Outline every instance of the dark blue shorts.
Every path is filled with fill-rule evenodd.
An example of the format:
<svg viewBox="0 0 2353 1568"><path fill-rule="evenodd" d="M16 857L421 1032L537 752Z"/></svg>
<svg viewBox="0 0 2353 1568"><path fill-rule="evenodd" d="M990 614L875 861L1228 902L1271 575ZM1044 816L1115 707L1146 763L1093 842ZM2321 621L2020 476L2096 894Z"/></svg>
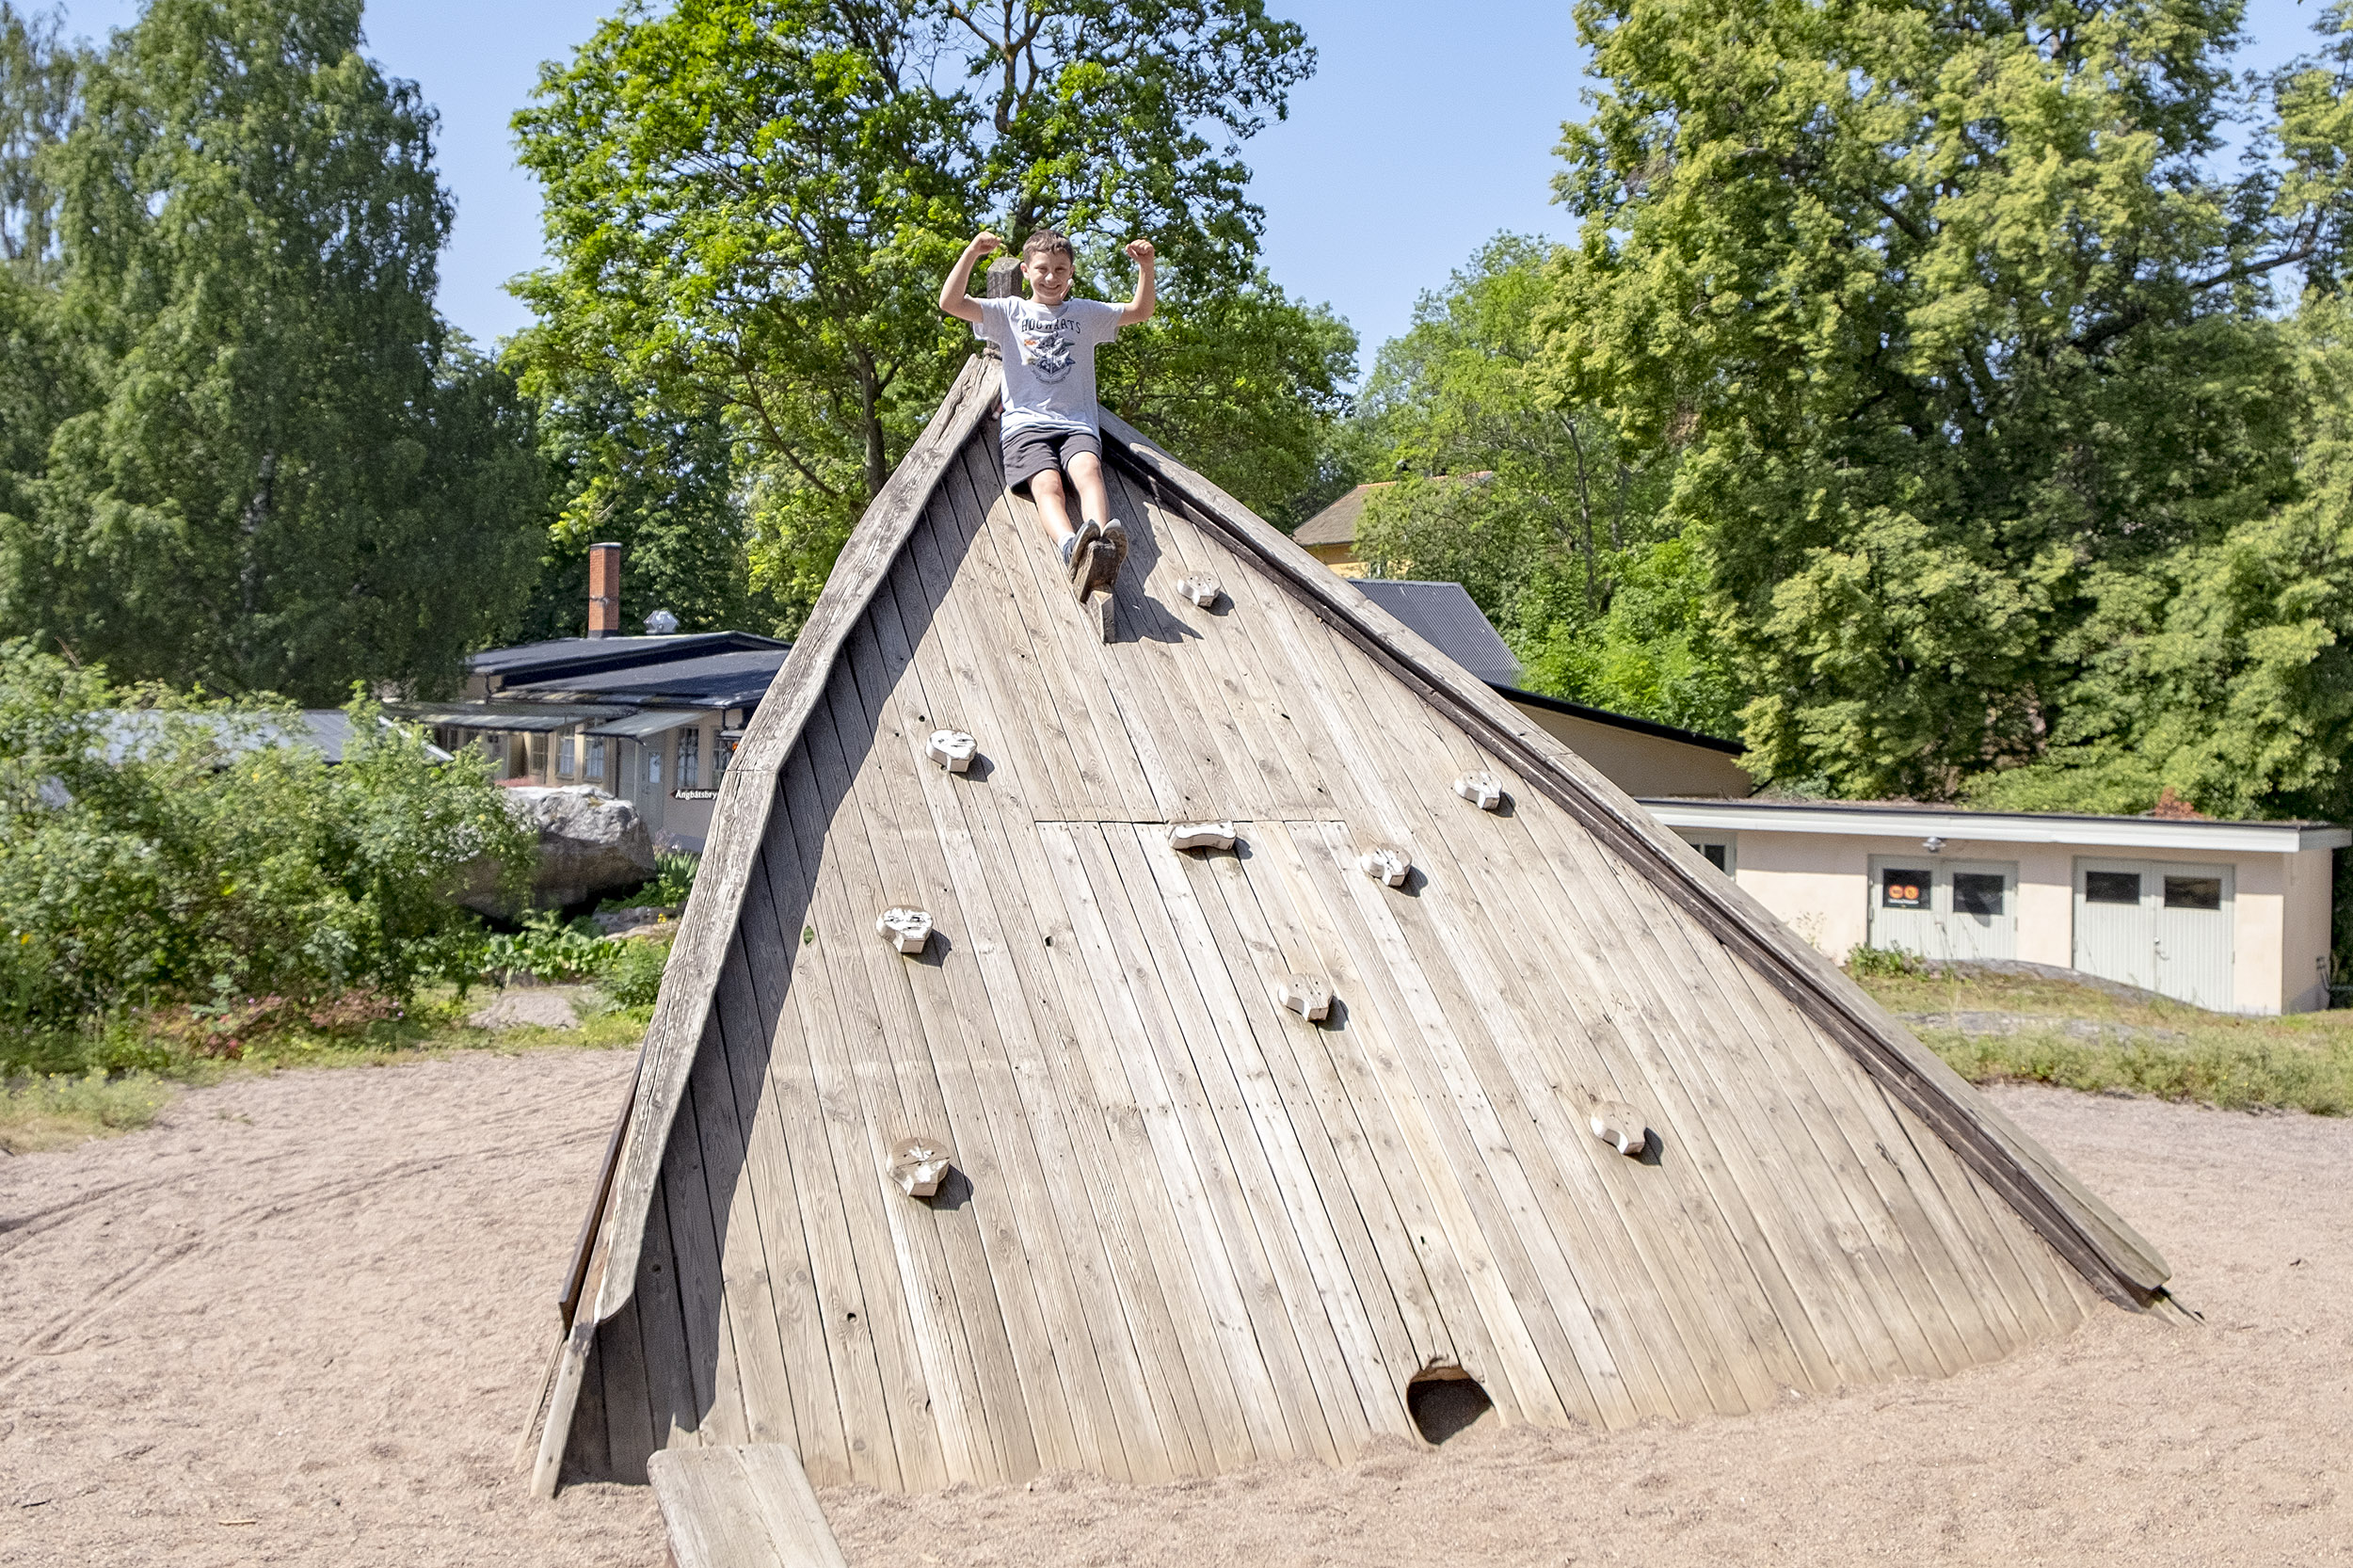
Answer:
<svg viewBox="0 0 2353 1568"><path fill-rule="evenodd" d="M1027 494L1029 483L1035 475L1050 470L1066 472L1069 460L1081 452L1101 457L1099 439L1093 432L1067 428L1033 426L1004 431L1001 440L1006 487L1012 491Z"/></svg>

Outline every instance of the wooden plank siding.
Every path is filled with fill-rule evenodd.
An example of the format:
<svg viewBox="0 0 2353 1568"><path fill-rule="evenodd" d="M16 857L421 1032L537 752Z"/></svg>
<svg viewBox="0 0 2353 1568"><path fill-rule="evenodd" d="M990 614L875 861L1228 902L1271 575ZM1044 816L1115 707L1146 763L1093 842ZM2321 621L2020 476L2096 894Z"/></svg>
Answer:
<svg viewBox="0 0 2353 1568"><path fill-rule="evenodd" d="M1112 502L1135 538L1109 645L1074 605L1031 506L1002 490L990 385L969 371L853 543L726 783L712 853L665 986L600 1247L594 1328L557 1382L541 1470L638 1480L662 1448L789 1443L812 1481L917 1490L1075 1468L1144 1481L1297 1458L1344 1463L1378 1435L1412 1435L1405 1387L1418 1372L1459 1368L1479 1380L1506 1421L1603 1426L1763 1407L1784 1391L1955 1371L2073 1327L2099 1298L2154 1292L2163 1265L2061 1170L1738 898L1693 880L1648 820L1552 744L1507 731L1456 672L1193 475L1112 421ZM888 1172L891 1144L917 1133L945 1141L955 1169L935 1200L906 1197ZM1652 1159L1626 1159L1585 1130L1587 1096L1631 1101L1657 1134ZM936 931L924 953L902 956L873 931L882 907L927 908ZM1338 1003L1321 1025L1281 1008L1275 987L1293 972L1326 979ZM1509 809L1483 813L1450 792L1458 773L1483 765L1507 779ZM1233 853L1172 850L1169 822L1233 821ZM981 759L953 776L923 758L933 728L973 733ZM1370 844L1404 846L1417 872L1392 890L1354 868ZM1226 588L1209 609L1178 597L1174 582L1208 571Z"/></svg>

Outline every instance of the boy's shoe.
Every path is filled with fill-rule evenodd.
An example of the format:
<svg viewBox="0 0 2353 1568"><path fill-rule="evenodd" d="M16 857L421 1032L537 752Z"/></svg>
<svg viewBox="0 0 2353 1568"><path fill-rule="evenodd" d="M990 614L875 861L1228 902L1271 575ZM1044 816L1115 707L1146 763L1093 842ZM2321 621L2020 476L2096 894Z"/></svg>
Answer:
<svg viewBox="0 0 2353 1568"><path fill-rule="evenodd" d="M1130 538L1121 520L1113 519L1102 525L1099 532L1101 543L1106 548L1097 552L1096 574L1090 584L1091 587L1110 588L1128 553Z"/></svg>
<svg viewBox="0 0 2353 1568"><path fill-rule="evenodd" d="M1071 536L1064 541L1061 548L1063 563L1076 591L1082 597L1086 589L1092 556L1092 546L1099 539L1101 531L1092 520L1083 520Z"/></svg>

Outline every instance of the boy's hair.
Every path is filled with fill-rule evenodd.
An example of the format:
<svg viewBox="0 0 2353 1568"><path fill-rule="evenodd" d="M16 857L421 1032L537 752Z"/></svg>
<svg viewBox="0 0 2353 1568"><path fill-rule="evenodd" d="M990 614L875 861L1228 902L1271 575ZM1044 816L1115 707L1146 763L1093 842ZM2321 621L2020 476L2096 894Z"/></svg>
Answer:
<svg viewBox="0 0 2353 1568"><path fill-rule="evenodd" d="M1032 232L1023 242L1020 254L1025 264L1037 256L1058 252L1075 264L1075 252L1069 239L1060 232L1049 229L1041 229Z"/></svg>

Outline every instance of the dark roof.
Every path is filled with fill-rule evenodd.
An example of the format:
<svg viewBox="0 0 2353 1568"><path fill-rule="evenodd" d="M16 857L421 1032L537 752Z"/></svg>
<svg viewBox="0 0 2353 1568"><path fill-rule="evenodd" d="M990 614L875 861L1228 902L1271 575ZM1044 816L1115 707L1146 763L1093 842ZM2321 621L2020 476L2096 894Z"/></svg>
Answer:
<svg viewBox="0 0 2353 1568"><path fill-rule="evenodd" d="M541 683L690 659L726 650L788 650L790 642L744 632L724 631L691 634L564 638L487 650L469 656L468 666L471 674L497 677L510 684L520 681Z"/></svg>
<svg viewBox="0 0 2353 1568"><path fill-rule="evenodd" d="M504 686L498 696L508 700L593 701L722 710L755 706L767 693L792 645L773 639L758 638L754 648L717 647L690 656L600 671L569 670Z"/></svg>
<svg viewBox="0 0 2353 1568"><path fill-rule="evenodd" d="M1520 665L1503 640L1459 583L1359 579L1353 584L1369 598L1471 674L1492 684L1509 686L1520 679Z"/></svg>
<svg viewBox="0 0 2353 1568"><path fill-rule="evenodd" d="M1490 681L1491 686L1514 705L1534 708L1713 750L1737 757L1746 751L1742 744L1649 720L1593 708L1554 696L1515 688L1506 683Z"/></svg>

